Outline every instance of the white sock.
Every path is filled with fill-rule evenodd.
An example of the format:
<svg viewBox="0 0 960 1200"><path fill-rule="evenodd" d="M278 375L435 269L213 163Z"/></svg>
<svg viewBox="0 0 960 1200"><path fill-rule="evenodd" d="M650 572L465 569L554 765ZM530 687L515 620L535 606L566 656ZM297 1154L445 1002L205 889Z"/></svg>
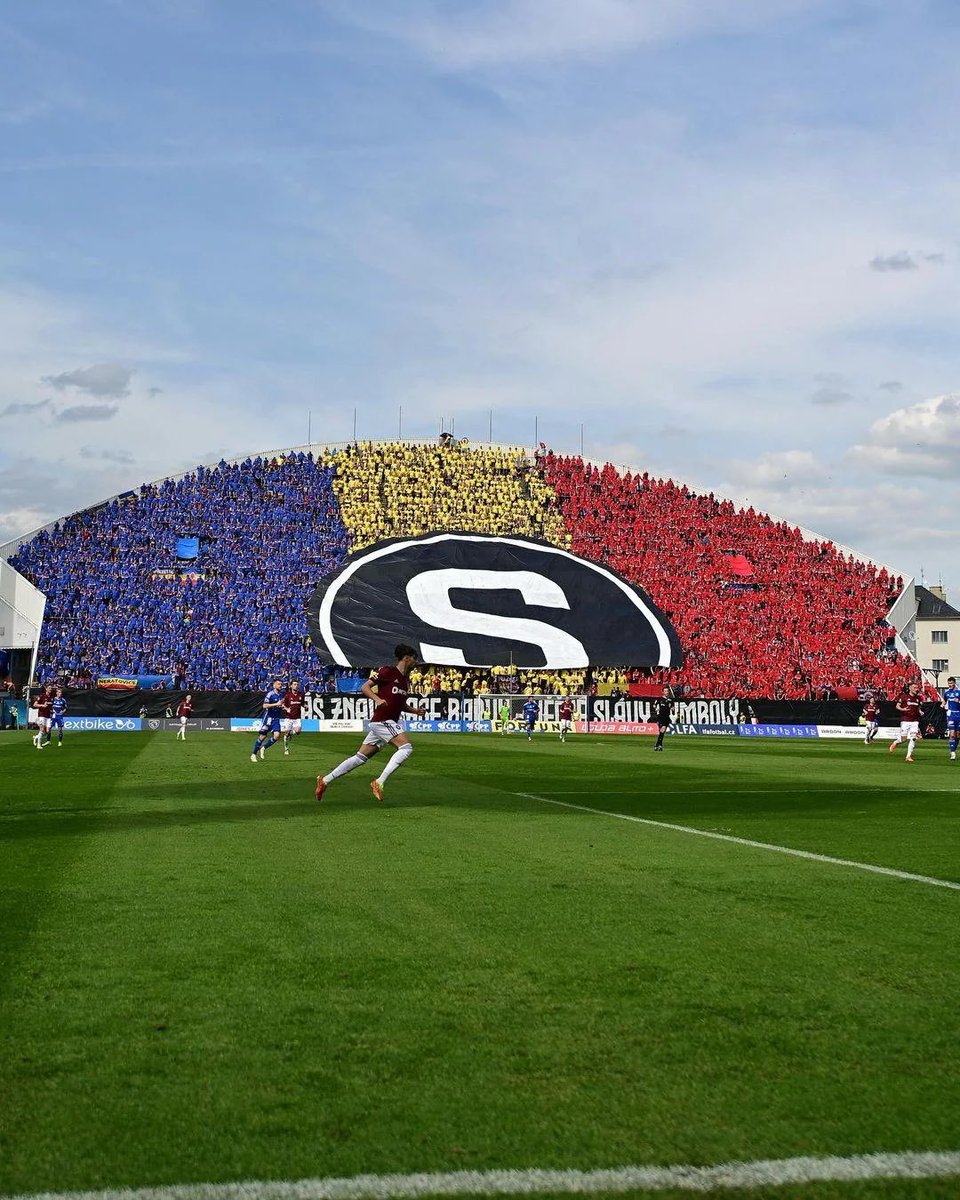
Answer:
<svg viewBox="0 0 960 1200"><path fill-rule="evenodd" d="M912 757L915 745L915 739L911 738L908 741L907 757Z"/></svg>
<svg viewBox="0 0 960 1200"><path fill-rule="evenodd" d="M334 780L346 774L362 765L367 761L366 757L358 753L345 760L332 771L328 775L324 776L324 782L328 784Z"/></svg>
<svg viewBox="0 0 960 1200"><path fill-rule="evenodd" d="M386 764L377 781L381 784L384 784L391 774L397 769L412 755L414 748L412 744L407 743L397 748Z"/></svg>

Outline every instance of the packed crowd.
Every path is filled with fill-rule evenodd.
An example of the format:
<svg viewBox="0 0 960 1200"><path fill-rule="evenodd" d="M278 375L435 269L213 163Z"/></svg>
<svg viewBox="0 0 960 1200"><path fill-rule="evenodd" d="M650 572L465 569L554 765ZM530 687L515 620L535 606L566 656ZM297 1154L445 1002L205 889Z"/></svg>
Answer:
<svg viewBox="0 0 960 1200"><path fill-rule="evenodd" d="M492 447L471 448L464 443L451 442L446 445L383 443L357 445L324 459L336 468L335 486L345 524L352 532L355 550L394 536L421 536L439 530L465 530L470 532L537 537L557 545L569 546L570 537L541 472L531 469L523 450Z"/></svg>
<svg viewBox="0 0 960 1200"><path fill-rule="evenodd" d="M681 684L690 695L739 695L787 699L822 698L844 687L895 697L909 681L922 682L917 665L897 654L885 615L904 585L902 580L840 552L830 542L805 540L797 528L673 482L586 464L578 457L560 457L550 453L539 458L539 467L556 496L573 539L572 551L605 563L645 588L674 624L687 658L680 672L651 672L652 682Z"/></svg>
<svg viewBox="0 0 960 1200"><path fill-rule="evenodd" d="M360 444L342 450L205 467L70 517L23 545L12 563L49 597L37 673L42 681L158 673L194 688L259 689L273 674L300 678L312 691L337 688L337 671L322 667L309 647L302 607L318 580L341 564L349 552L383 539L450 529L537 537L606 563L646 589L675 625L687 658L683 668L667 673L612 666L592 673L422 668L411 677L416 691L626 693L632 684L671 684L689 695L815 698L845 686L894 696L920 672L896 653L884 617L903 582L837 551L831 543L805 541L798 529L667 481L542 453L531 463L521 450L444 445ZM176 545L181 538L199 538L197 559L179 562Z"/></svg>
<svg viewBox="0 0 960 1200"><path fill-rule="evenodd" d="M68 676L93 679L114 674L167 674L179 681L178 663L184 664L184 684L229 689L263 688L265 677L276 673L295 678L314 657L306 654L303 601L321 577L341 564L350 545L332 486L334 467L302 454L280 460L250 459L235 465L222 463L74 515L23 545L11 563L48 596L37 674L42 681ZM197 536L201 543L196 561L177 561L177 540Z"/></svg>

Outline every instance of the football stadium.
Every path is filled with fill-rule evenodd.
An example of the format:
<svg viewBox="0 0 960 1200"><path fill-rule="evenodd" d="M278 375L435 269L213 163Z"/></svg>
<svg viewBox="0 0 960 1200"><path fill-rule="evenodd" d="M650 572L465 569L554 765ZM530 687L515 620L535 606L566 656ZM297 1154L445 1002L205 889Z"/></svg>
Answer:
<svg viewBox="0 0 960 1200"><path fill-rule="evenodd" d="M236 1200L465 1195L749 1195L771 1197L956 1197L960 1185L958 1042L960 839L956 753L960 698L918 653L925 621L944 629L960 612L889 568L787 521L675 481L538 447L470 443L439 440L312 445L212 464L117 495L0 547L3 648L3 944L0 1194Z"/></svg>

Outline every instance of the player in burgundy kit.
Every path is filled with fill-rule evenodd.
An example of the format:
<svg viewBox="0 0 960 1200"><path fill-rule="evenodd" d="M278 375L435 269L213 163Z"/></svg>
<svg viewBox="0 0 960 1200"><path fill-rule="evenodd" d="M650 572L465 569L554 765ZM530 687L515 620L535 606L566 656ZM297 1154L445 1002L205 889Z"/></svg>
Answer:
<svg viewBox="0 0 960 1200"><path fill-rule="evenodd" d="M356 754L345 760L327 775L317 777L316 798L320 801L328 785L334 780L361 766L385 745L392 744L396 749L378 778L370 782L371 789L378 801L383 801L383 786L390 775L408 759L414 750L400 722L401 715L405 712L424 717L426 710L419 707L410 707L408 674L418 660L417 652L408 645L400 644L395 647L396 666L382 666L374 678L367 680L360 691L376 704L371 720L368 723L368 733Z"/></svg>
<svg viewBox="0 0 960 1200"><path fill-rule="evenodd" d="M865 729L864 744L870 745L875 739L879 726L879 706L874 696L870 694L866 699L863 711L863 716L865 723Z"/></svg>
<svg viewBox="0 0 960 1200"><path fill-rule="evenodd" d="M177 740L185 740L187 722L192 712L192 694L188 694L180 703L176 711L176 715L180 720L180 726L176 735Z"/></svg>
<svg viewBox="0 0 960 1200"><path fill-rule="evenodd" d="M568 696L561 701L558 714L560 723L560 738L561 742L565 742L567 733L571 732L574 712L574 707L571 699Z"/></svg>
<svg viewBox="0 0 960 1200"><path fill-rule="evenodd" d="M282 723L284 755L289 755L289 745L291 737L300 735L302 731L302 710L304 699L303 693L299 689L299 680L292 680L283 698L283 709L286 715Z"/></svg>
<svg viewBox="0 0 960 1200"><path fill-rule="evenodd" d="M34 703L38 716L38 730L33 740L34 744L38 750L43 748L50 743L50 732L53 707L53 698L48 689L44 688L36 697Z"/></svg>
<svg viewBox="0 0 960 1200"><path fill-rule="evenodd" d="M891 744L889 748L890 752L895 751L904 739L907 738L907 753L904 761L912 762L915 743L919 736L919 725L921 713L921 699L918 685L914 683L909 685L908 692L898 700L896 706L901 716L900 731L897 737Z"/></svg>

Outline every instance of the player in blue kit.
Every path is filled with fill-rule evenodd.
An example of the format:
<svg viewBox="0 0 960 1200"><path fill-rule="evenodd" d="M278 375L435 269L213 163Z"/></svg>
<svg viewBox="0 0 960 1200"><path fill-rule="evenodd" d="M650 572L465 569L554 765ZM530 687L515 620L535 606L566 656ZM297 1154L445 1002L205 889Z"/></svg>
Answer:
<svg viewBox="0 0 960 1200"><path fill-rule="evenodd" d="M58 687L55 692L54 698L52 702L51 735L53 729L57 729L58 739L57 744L59 749L62 746L64 730L64 718L67 708L67 702L63 695L63 689Z"/></svg>
<svg viewBox="0 0 960 1200"><path fill-rule="evenodd" d="M281 720L284 715L284 699L285 691L281 679L275 679L271 690L265 693L263 703L263 716L259 732L254 745L251 761L256 763L258 756L262 760L265 754L265 750L281 739Z"/></svg>
<svg viewBox="0 0 960 1200"><path fill-rule="evenodd" d="M539 716L539 706L536 701L531 698L524 703L522 710L523 718L526 728L526 732L528 740L532 740L532 736Z"/></svg>
<svg viewBox="0 0 960 1200"><path fill-rule="evenodd" d="M946 712L946 728L949 741L950 759L955 761L960 730L960 690L956 685L956 678L951 676L947 680L947 686L944 690L941 703Z"/></svg>

